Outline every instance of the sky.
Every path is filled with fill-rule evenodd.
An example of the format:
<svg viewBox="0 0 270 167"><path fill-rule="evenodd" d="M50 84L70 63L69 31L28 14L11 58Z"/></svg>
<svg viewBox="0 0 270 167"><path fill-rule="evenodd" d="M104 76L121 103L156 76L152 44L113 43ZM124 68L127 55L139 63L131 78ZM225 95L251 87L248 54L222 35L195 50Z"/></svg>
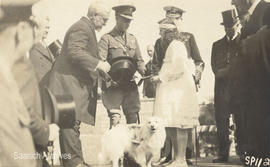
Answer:
<svg viewBox="0 0 270 167"><path fill-rule="evenodd" d="M225 10L232 9L231 0L133 0L134 5L136 6L136 10L134 13L134 20L132 21L128 32L132 33L138 40L143 57L146 62L148 61L146 50L147 44L154 44L156 39L159 38L159 30L157 22L166 16L163 7L169 2L174 1L180 7L186 11L183 15L183 30L194 34L202 57L206 65L206 67L202 77L200 93L200 97L204 100L206 100L213 97L214 79L210 64L211 52L212 43L220 39L225 35L224 28L220 24L222 20L221 12ZM50 21L51 26L47 41L48 44L56 39L60 39L62 41L67 30L71 25L83 16L86 15L88 7L92 0L43 0L33 9L42 15L49 15L51 23ZM98 35L98 37L110 31L115 25L114 13L112 10L111 16L107 24ZM107 0L113 3L116 0Z"/></svg>

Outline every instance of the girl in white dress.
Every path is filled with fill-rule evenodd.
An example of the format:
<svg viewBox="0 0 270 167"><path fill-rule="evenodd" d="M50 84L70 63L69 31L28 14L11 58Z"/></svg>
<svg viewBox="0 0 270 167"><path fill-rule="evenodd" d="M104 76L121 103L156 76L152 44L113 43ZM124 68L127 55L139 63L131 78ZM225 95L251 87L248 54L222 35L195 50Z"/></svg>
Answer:
<svg viewBox="0 0 270 167"><path fill-rule="evenodd" d="M153 115L159 117L163 119L167 128L168 132L172 139L172 144L174 155L174 162L170 166L187 166L185 159L186 148L187 144L188 136L188 131L198 124L199 106L194 82L191 71L188 65L189 63L186 48L183 42L176 38L178 33L179 33L174 24L166 24L165 39L170 43L166 51L165 57L160 71L157 77L158 77L160 81L157 86L155 103Z"/></svg>

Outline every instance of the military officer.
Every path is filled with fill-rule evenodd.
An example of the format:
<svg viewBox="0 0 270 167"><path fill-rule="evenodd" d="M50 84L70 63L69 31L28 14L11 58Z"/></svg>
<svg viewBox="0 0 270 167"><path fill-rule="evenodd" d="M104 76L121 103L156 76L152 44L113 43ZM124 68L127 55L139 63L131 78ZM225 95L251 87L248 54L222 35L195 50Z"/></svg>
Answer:
<svg viewBox="0 0 270 167"><path fill-rule="evenodd" d="M218 157L213 160L213 162L228 162L230 144L229 139L229 119L232 109L230 101L231 97L229 87L230 81L229 70L230 72L231 63L238 55L238 46L240 39L239 27L240 25L239 20L234 9L233 10L229 10L222 12L223 22L221 25L224 25L226 34L223 38L213 43L212 50L211 61L211 65L213 72L215 76L215 92L214 96L215 104L215 113L217 129L218 139L219 148ZM241 111L240 109L235 117L237 117ZM239 126L240 130L243 126Z"/></svg>
<svg viewBox="0 0 270 167"><path fill-rule="evenodd" d="M165 16L166 18L157 23L161 24L168 19L172 19L175 24L179 32L178 35L178 39L182 41L184 41L185 46L186 46L188 57L191 63L189 63L190 67L193 71L193 75L196 86L198 88L203 70L204 70L204 63L200 55L200 54L195 38L193 34L188 32L184 32L180 29L182 29L181 24L182 16L185 11L183 9L179 8L177 4L172 3L162 8L166 11ZM161 38L157 39L154 47L155 49L153 60L153 70L154 76L151 78L152 82L159 82L158 79L157 75L161 68L166 51L169 44L164 39L164 33L165 29L161 27L160 28L160 32ZM167 135L166 141L163 149L161 153L161 157L158 162L152 164L155 165L162 165L166 166L172 162L171 157L171 140L169 135ZM188 143L188 149L192 144L193 143ZM189 138L192 135L189 131ZM187 161L188 163L192 163L188 160ZM187 149L187 151L191 151L189 150Z"/></svg>
<svg viewBox="0 0 270 167"><path fill-rule="evenodd" d="M127 30L133 17L133 13L136 9L132 3L128 2L123 2L112 8L115 12L116 24L112 31L102 36L99 45L99 55L102 60L106 60L109 62L116 58L123 57L128 57L134 60L135 66L137 66L136 70L142 75L145 73L145 69L144 62L142 58L139 46L137 40L135 36L127 32ZM119 110L121 106L128 123L136 123L138 119L138 113L140 110L140 102L138 88L134 81L128 81L124 83L120 83L117 85L113 84L110 80L109 84L108 81L103 88L104 91L102 96L102 100L104 105L107 109L110 120L111 126L113 125L112 122L119 122L112 119L120 118L113 115L120 113L111 112L111 110Z"/></svg>

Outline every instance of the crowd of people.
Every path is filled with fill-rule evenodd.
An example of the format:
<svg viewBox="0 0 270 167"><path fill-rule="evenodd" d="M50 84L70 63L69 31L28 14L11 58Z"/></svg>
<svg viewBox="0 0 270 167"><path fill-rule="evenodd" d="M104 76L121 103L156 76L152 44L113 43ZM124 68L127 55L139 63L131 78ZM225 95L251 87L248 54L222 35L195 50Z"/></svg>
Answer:
<svg viewBox="0 0 270 167"><path fill-rule="evenodd" d="M62 44L58 41L48 46L45 41L49 32L49 18L36 15L31 12L33 7L39 0L18 1L14 0L0 0L0 76L0 106L2 110L0 114L0 166L49 167L44 154L48 152L47 146L59 137L62 159L62 164L66 167L84 167L91 166L84 161L80 136L80 126L81 122L94 126L96 121L97 103L99 95L110 119L110 129L118 125L123 112L127 124L140 123L139 114L141 107L138 86L133 76L137 71L144 79L143 97L155 98L152 116L161 117L166 126L166 139L159 160L151 166L176 166L187 167L190 162L186 159L187 151L190 144L192 129L199 125L199 106L197 94L205 64L200 54L194 35L182 30L182 16L186 11L173 3L164 7L165 17L158 22L160 38L157 39L154 46L147 46L147 52L150 58L149 62L145 64L136 37L127 32L133 17L136 8L130 0L120 1L112 7L102 0L98 0L91 3L86 14L69 28ZM270 157L270 117L269 106L270 92L268 87L270 83L270 62L269 58L270 50L270 3L263 0L232 0L232 4L237 8L221 12L225 31L225 36L212 44L211 65L215 78L214 100L219 152L213 163L228 162L230 145L229 136L229 116L233 114L236 127L237 152L242 162L248 167L256 164L246 164L246 157L251 156L264 159ZM44 93L47 89L55 96L72 96L75 103L76 120L71 128L59 128L58 122L47 122L44 118L44 107L47 103ZM109 18L111 10L115 11L115 26L98 41L96 35L106 24Z"/></svg>

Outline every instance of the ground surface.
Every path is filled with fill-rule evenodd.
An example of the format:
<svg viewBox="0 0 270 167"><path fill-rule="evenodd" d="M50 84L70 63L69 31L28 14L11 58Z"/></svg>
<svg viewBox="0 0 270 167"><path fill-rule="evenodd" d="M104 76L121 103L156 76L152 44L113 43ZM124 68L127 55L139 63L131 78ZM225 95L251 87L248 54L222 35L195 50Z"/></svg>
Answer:
<svg viewBox="0 0 270 167"><path fill-rule="evenodd" d="M91 126L84 124L81 125L81 137L83 148L84 157L86 162L95 167L98 167L98 165L97 156L101 147L100 144L100 138L104 131L109 128L109 119L108 119L106 111L102 104L99 101L98 106L98 110L97 115L96 126ZM211 163L213 158L214 157L198 158L197 163L199 167L241 167L240 162L236 155L235 156L230 157L230 159L229 163L223 164L215 164ZM151 100L143 100L142 103L142 109L140 114L141 122L145 121L151 114L153 107L153 101ZM99 167L109 167L111 165L103 165ZM125 121L123 118L122 122L124 123ZM194 163L195 165L195 159L193 159Z"/></svg>

